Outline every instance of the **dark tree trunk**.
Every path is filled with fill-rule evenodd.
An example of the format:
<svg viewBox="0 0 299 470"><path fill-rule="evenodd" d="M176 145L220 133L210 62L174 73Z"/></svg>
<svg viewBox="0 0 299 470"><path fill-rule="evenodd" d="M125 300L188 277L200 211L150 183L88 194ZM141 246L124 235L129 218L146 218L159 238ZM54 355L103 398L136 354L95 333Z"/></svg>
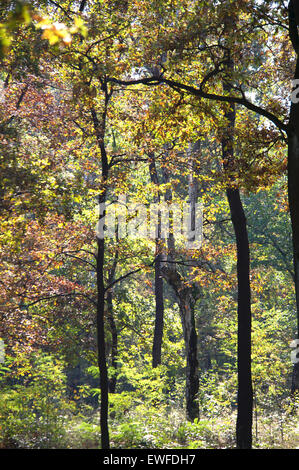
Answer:
<svg viewBox="0 0 299 470"><path fill-rule="evenodd" d="M173 266L169 267L165 265L162 269L163 276L173 289L179 306L184 338L186 354L186 414L188 419L193 422L195 418L199 418L199 407L197 397L199 389L199 373L198 369L197 334L195 325L194 310L195 304L198 297L197 289L185 285L181 276Z"/></svg>
<svg viewBox="0 0 299 470"><path fill-rule="evenodd" d="M113 305L113 289L112 285L115 279L115 275L118 262L119 254L119 249L118 245L119 239L119 233L118 226L117 224L115 238L116 245L116 249L113 263L109 271L108 282L108 286L106 298L107 304L107 316L110 328L111 335L112 339L111 352L111 365L114 370L114 374L109 380L109 389L110 393L115 393L117 380L117 368L118 346L118 333L116 324L114 316Z"/></svg>
<svg viewBox="0 0 299 470"><path fill-rule="evenodd" d="M97 268L96 272L97 278L97 334L98 356L98 363L100 375L100 384L101 396L100 407L101 445L102 449L109 449L110 445L109 440L108 415L109 403L108 393L109 389L106 356L106 347L104 319L105 315L105 296L104 273L104 265L105 245L104 234L97 236ZM104 109L101 117L101 121L99 122L95 109L90 109L97 141L101 154L102 177L103 187L100 192L99 199L100 212L99 219L100 223L106 214L105 207L107 192L107 183L109 172L109 168L107 155L104 141L107 111L109 100L112 95L108 93L107 84L102 88L105 94Z"/></svg>
<svg viewBox="0 0 299 470"><path fill-rule="evenodd" d="M160 248L158 240L156 243L156 248L155 271L155 297L156 307L155 324L153 344L152 353L152 365L154 368L161 364L161 355L163 335L164 319L164 307L163 284L163 279L161 270L161 266L162 256L159 252Z"/></svg>
<svg viewBox="0 0 299 470"><path fill-rule="evenodd" d="M189 343L187 355L187 377L186 398L186 407L188 419L193 422L196 418L199 419L199 404L198 400L199 384L199 378L198 361L197 334L195 326L194 317L194 311L192 317L192 325L189 338Z"/></svg>
<svg viewBox="0 0 299 470"><path fill-rule="evenodd" d="M293 249L293 254L295 278L295 289L297 312L297 338L299 338L299 261L299 182L299 132L294 132L294 130L290 129L289 136L288 161L288 195L290 212L292 229ZM299 363L295 363L293 369L291 391L292 395L299 390ZM291 110L291 122L294 117Z"/></svg>
<svg viewBox="0 0 299 470"><path fill-rule="evenodd" d="M251 372L251 305L250 282L250 258L246 219L242 205L238 189L227 189L227 196L230 208L232 221L235 233L237 248L237 266L238 288L238 407L236 435L238 448L251 448L252 444L253 394Z"/></svg>
<svg viewBox="0 0 299 470"><path fill-rule="evenodd" d="M164 306L163 283L163 279L161 269L162 257L163 259L162 250L162 246L163 242L161 238L161 215L158 211L158 220L156 242L155 265L155 303L156 307L155 322L154 335L152 353L152 364L153 368L157 367L161 362L161 356L164 322ZM150 155L149 168L151 180L158 188L159 182L156 164L153 155ZM158 193L155 199L155 203L160 203L160 197Z"/></svg>
<svg viewBox="0 0 299 470"><path fill-rule="evenodd" d="M100 375L100 388L101 392L100 411L101 441L101 445L102 449L109 449L109 440L108 417L108 377L106 359L106 351L105 334L104 323L105 301L104 295L105 291L104 284L104 239L98 239L97 242L98 247L97 258L97 334L98 356L98 363Z"/></svg>
<svg viewBox="0 0 299 470"><path fill-rule="evenodd" d="M199 405L198 400L199 382L198 357L198 350L197 346L198 340L196 331L194 314L195 300L192 295L191 289L188 287L186 298L180 299L180 309L183 320L187 359L186 364L186 408L187 418L192 422L197 418L199 418Z"/></svg>
<svg viewBox="0 0 299 470"><path fill-rule="evenodd" d="M237 448L248 449L252 447L253 394L251 371L251 303L250 280L250 252L246 219L241 199L239 190L236 186L234 180L235 163L234 156L234 138L235 116L235 108L232 104L229 109L225 111L225 117L227 121L227 126L224 131L225 135L222 139L223 166L229 181L226 193L230 209L231 219L233 224L237 248L237 271L238 293L238 406L236 432L236 438ZM232 88L225 83L224 86L225 91L230 92ZM233 70L233 64L228 60L228 71Z"/></svg>
<svg viewBox="0 0 299 470"><path fill-rule="evenodd" d="M115 393L117 380L116 371L117 373L117 367L118 345L118 336L113 310L113 295L110 289L107 294L108 321L110 328L112 340L111 353L111 365L114 370L114 374L109 380L109 389L110 393Z"/></svg>
<svg viewBox="0 0 299 470"><path fill-rule="evenodd" d="M195 325L194 310L196 302L199 297L199 290L195 285L191 286L186 285L183 278L176 268L175 259L175 241L172 231L172 223L170 219L170 231L168 239L168 262L164 263L162 270L163 276L174 291L179 307L182 326L184 337L186 356L186 411L187 419L193 422L195 418L199 417L198 393L199 389L199 379L197 346L198 346L197 334ZM170 178L165 167L163 170L163 182L168 183ZM172 201L172 194L170 188L164 198L168 201Z"/></svg>
<svg viewBox="0 0 299 470"><path fill-rule="evenodd" d="M297 338L299 338L299 104L292 100L290 112L288 139L288 196L292 229L293 249L293 254L295 278L295 286L297 313ZM298 57L299 51L299 38L298 34L299 18L299 3L291 0L289 4L289 24L290 38L297 56L297 61L294 79L299 80L299 61ZM292 394L299 390L299 363L294 364L292 380ZM294 87L298 88L298 84Z"/></svg>

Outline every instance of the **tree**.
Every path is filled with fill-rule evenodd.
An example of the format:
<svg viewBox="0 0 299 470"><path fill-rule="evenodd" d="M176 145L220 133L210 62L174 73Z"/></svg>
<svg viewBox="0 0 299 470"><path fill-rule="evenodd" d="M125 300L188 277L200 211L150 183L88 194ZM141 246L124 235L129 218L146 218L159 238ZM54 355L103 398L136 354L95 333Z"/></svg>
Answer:
<svg viewBox="0 0 299 470"><path fill-rule="evenodd" d="M298 179L299 173L298 158L299 126L298 128L299 118L299 105L297 100L293 100L291 104L288 132L288 188L289 204L292 228L293 242L293 254L295 278L295 286L297 310L297 334L299 339L299 200ZM298 58L299 48L299 36L298 32L299 18L299 3L292 0L289 3L289 27L290 39L297 56L297 61L294 80L299 80L299 62ZM292 392L299 390L299 365L297 362L294 367L292 386Z"/></svg>
<svg viewBox="0 0 299 470"><path fill-rule="evenodd" d="M228 188L227 193L232 213L232 218L237 240L238 253L239 311L239 398L241 402L239 408L239 417L237 427L237 442L240 447L251 447L252 399L252 393L250 363L250 332L251 324L249 270L249 248L246 221L238 190ZM133 80L117 81L124 84L140 83L151 86L166 84L178 92L189 93L200 98L231 104L231 112L225 113L229 123L228 129L233 127L234 115L234 106L238 104L269 119L282 131L287 132L287 126L273 113L249 101L240 85L240 64L238 64L239 70L236 74L231 67L227 70L227 54L238 57L238 50L240 46L234 47L232 39L223 45L226 32L222 38L222 44L218 43L215 48L223 52L222 57L216 57L216 64L211 71L203 72L203 77L199 87L170 78L166 78L167 71L167 65L160 63L160 71L152 76ZM235 30L237 22L241 18L243 7L240 3L233 15L234 20L228 20L228 14L229 3L224 3L217 12L219 16L219 22L224 25L224 31L228 27L231 32ZM226 84L223 94L206 92L206 85L217 77L221 79L225 73ZM190 42L200 43L198 47L201 51L212 51L211 45L205 44L206 36L194 39L190 34ZM223 143L225 161L229 162L229 156L232 161L232 151L225 148L229 142L226 138ZM238 90L242 96L234 96L234 90ZM210 53L214 64L216 54ZM216 29L220 24L213 18ZM170 73L176 74L177 70L172 70L170 65ZM184 59L184 51L180 54ZM236 84L233 79L236 75ZM175 47L171 44L170 49ZM219 34L223 36L223 31ZM253 36L255 39L255 30ZM184 49L184 43L181 48Z"/></svg>
<svg viewBox="0 0 299 470"><path fill-rule="evenodd" d="M289 4L290 33L285 25L286 13L276 2L238 1L211 2L170 1L34 2L34 8L22 9L16 22L13 2L6 0L1 11L1 64L0 143L1 267L3 271L0 288L6 303L1 309L3 334L13 352L43 350L64 355L70 368L79 352L100 374L101 417L102 447L109 448L108 415L108 391L116 413L118 402L126 406L147 399L151 403L169 403L185 383L187 414L191 422L206 411L205 391L216 397L223 384L229 398L217 402L227 410L235 406L236 322L234 314L238 310L238 393L237 447L251 447L252 407L250 322L254 315L253 364L256 403L261 410L265 385L272 387L275 373L281 374L281 385L288 372L281 373L281 362L271 351L272 341L287 362L283 341L288 341L293 325L290 319L292 287L287 278L294 276L297 295L298 220L297 103L292 103L289 124L286 119L288 94L280 84L290 79L291 41L298 53L297 1ZM204 246L193 252L183 248L173 233L164 241L159 216L155 241L130 238L108 241L104 228L108 207L123 192L138 205L165 199L170 204L178 199L190 202L192 212L199 193L206 204ZM290 266L288 248L282 244L287 223L276 232L263 223L270 220L271 205L266 205L265 217L249 215L249 241L247 230L248 207L259 210L251 193L270 188L286 170L285 148L289 145L289 200L292 224L295 274ZM258 357L260 340L263 357L269 362L262 371ZM297 389L298 367L294 367L292 390ZM286 398L275 386L270 396ZM104 231L94 236L95 222ZM97 201L100 206L99 218L93 213ZM152 380L163 373L163 383ZM184 337L186 358L179 335ZM281 195L273 191L272 195L280 202ZM250 249L254 263L250 273ZM210 390L205 380L215 381ZM188 423L193 432L198 423ZM126 219L135 222L132 212ZM180 358L177 366L171 356ZM277 364L269 367L271 357ZM182 326L175 320L179 313ZM124 396L133 398L126 404ZM142 382L139 390L137 376Z"/></svg>
<svg viewBox="0 0 299 470"><path fill-rule="evenodd" d="M200 296L200 289L196 282L186 279L179 271L177 262L178 252L175 246L175 236L173 232L174 215L172 214L170 222L170 231L168 239L168 243L167 260L164 264L161 270L164 278L172 288L174 292L179 306L185 344L186 364L186 413L189 420L194 421L199 415L198 395L199 387L198 354L197 346L198 340L194 314L196 302ZM197 189L193 177L193 165L190 170L190 179L189 183L190 199L190 205L192 205L192 192ZM163 168L163 182L167 184L171 181L167 168ZM165 200L171 203L172 199L172 192L170 188L166 193ZM195 150L193 150L195 154L194 159L198 156ZM198 200L196 195L193 202ZM188 255L186 257L188 262Z"/></svg>
<svg viewBox="0 0 299 470"><path fill-rule="evenodd" d="M155 261L155 294L156 310L154 334L152 356L153 356L152 361L153 367L157 367L161 362L161 352L163 335L164 313L163 283L162 271L163 251L163 240L161 237L161 213L159 210L156 232L156 237L155 242L156 246ZM154 155L151 155L149 161L149 169L151 181L157 188L157 195L154 202L159 205L160 201L160 195L158 175Z"/></svg>

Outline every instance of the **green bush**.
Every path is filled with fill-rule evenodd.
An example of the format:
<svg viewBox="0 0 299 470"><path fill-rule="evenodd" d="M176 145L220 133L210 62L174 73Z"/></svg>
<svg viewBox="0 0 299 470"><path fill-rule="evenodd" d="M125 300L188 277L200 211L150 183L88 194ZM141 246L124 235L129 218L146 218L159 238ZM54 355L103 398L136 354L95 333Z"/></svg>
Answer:
<svg viewBox="0 0 299 470"><path fill-rule="evenodd" d="M74 409L73 405L66 397L66 377L63 371L64 363L47 354L33 354L29 357L7 358L5 365L2 370L0 381L1 390L0 413L0 447L5 448L53 448L62 446L65 435L64 425L67 414Z"/></svg>

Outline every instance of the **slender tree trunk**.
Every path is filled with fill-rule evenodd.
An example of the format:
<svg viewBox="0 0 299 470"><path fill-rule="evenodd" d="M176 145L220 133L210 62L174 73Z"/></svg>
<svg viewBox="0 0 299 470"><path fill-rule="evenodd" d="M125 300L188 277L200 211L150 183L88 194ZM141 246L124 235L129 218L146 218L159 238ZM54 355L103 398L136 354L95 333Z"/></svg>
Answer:
<svg viewBox="0 0 299 470"><path fill-rule="evenodd" d="M187 356L187 373L186 402L186 407L188 419L193 423L196 418L199 419L199 404L198 400L199 384L199 374L198 361L197 334L194 321L194 311L192 317L192 323L189 340Z"/></svg>
<svg viewBox="0 0 299 470"><path fill-rule="evenodd" d="M197 397L199 389L199 380L197 344L198 343L195 323L194 312L195 304L199 296L199 289L195 286L187 286L183 278L176 268L175 261L175 241L172 231L172 224L170 219L170 231L168 239L168 263L164 263L162 270L163 276L168 283L173 289L179 306L180 314L184 337L186 356L186 414L188 419L193 422L195 418L199 418L199 407ZM169 177L167 170L164 167L163 172L163 183L169 183ZM168 201L172 201L172 195L169 189L164 199Z"/></svg>
<svg viewBox="0 0 299 470"><path fill-rule="evenodd" d="M109 449L109 440L108 417L108 376L106 360L106 348L104 322L105 304L104 291L104 248L105 250L104 239L97 238L97 243L98 247L97 258L97 331L98 359L98 363L100 375L100 383L101 397L100 406L101 404L100 413L101 439L101 445L102 449Z"/></svg>
<svg viewBox="0 0 299 470"><path fill-rule="evenodd" d="M199 418L199 407L198 400L199 382L198 355L197 344L198 342L194 314L195 300L192 296L190 289L185 299L180 298L180 309L185 331L184 335L185 339L187 360L186 361L186 410L188 419L193 422L195 418Z"/></svg>
<svg viewBox="0 0 299 470"><path fill-rule="evenodd" d="M157 239L156 244L155 274L155 295L156 307L155 324L153 345L152 352L152 365L154 368L161 364L161 355L163 335L164 321L164 306L163 283L163 279L161 269L162 256L160 252L160 245Z"/></svg>
<svg viewBox="0 0 299 470"><path fill-rule="evenodd" d="M298 135L294 132L290 131L289 136L288 163L288 193L290 212L292 229L293 245L293 254L295 277L295 289L297 312L297 338L299 338L299 262L299 182L299 133ZM292 395L299 390L299 363L295 363L293 369L291 391Z"/></svg>
<svg viewBox="0 0 299 470"><path fill-rule="evenodd" d="M109 389L110 393L115 393L116 388L117 376L116 378L117 367L118 345L118 336L117 329L114 317L113 308L113 294L110 289L107 293L107 298L108 320L110 328L112 338L111 355L111 365L114 370L114 374L109 380Z"/></svg>
<svg viewBox="0 0 299 470"><path fill-rule="evenodd" d="M186 398L187 414L192 421L199 416L198 391L199 393L199 375L198 352L198 337L195 324L194 310L196 301L199 295L199 289L190 287L187 293L188 293L188 302L186 303L185 310L190 310L190 312L186 311L185 318L188 318L189 327L187 331L188 340L187 363L187 381L189 381L188 387L186 389ZM190 227L191 232L188 237L188 242L195 242L196 236L196 205L198 198L198 180L195 175L196 170L195 165L200 149L200 141L197 142L189 147L189 186L188 190L189 194L190 214ZM196 291L196 297L194 295Z"/></svg>
<svg viewBox="0 0 299 470"><path fill-rule="evenodd" d="M288 141L288 196L292 229L293 249L293 254L295 278L295 286L297 313L297 338L299 338L299 103L293 99L291 105L289 122ZM299 37L298 33L299 19L299 7L298 3L291 0L289 4L289 24L290 38L297 56L297 61L294 79L297 81L294 88L298 88L299 72L299 61L298 57L299 51ZM299 390L299 363L295 363L293 370L291 393L292 394Z"/></svg>
<svg viewBox="0 0 299 470"><path fill-rule="evenodd" d="M97 236L97 268L96 272L97 278L97 334L98 356L98 363L100 375L101 404L100 413L101 439L101 445L102 449L109 449L108 407L109 407L108 396L109 387L108 382L108 375L106 357L106 346L104 320L105 312L105 296L104 273L104 265L105 245L104 234ZM107 192L107 183L109 172L108 160L104 142L107 110L109 101L111 94L108 94L107 85L104 84L103 89L105 94L104 109L101 117L101 121L99 122L95 109L91 109L91 114L93 122L98 145L101 153L102 175L103 189L102 187L99 197L99 204L100 208L99 223L106 215L105 207Z"/></svg>
<svg viewBox="0 0 299 470"><path fill-rule="evenodd" d="M194 313L194 308L198 297L197 295L197 289L184 285L184 281L181 276L174 267L162 266L162 272L164 277L169 284L173 289L179 306L181 321L183 330L186 354L186 414L188 419L193 422L195 418L199 418L199 407L197 399L199 388L199 380L197 342L198 344Z"/></svg>
<svg viewBox="0 0 299 470"><path fill-rule="evenodd" d="M155 322L154 335L152 353L152 364L153 368L157 367L161 362L161 356L164 322L164 306L163 283L163 279L161 269L161 264L163 260L162 250L161 227L161 215L159 210L158 212L157 231L155 243L156 243L155 264L155 303L156 307ZM151 180L158 188L159 186L159 180L155 161L153 155L150 155L149 168ZM160 203L160 197L158 193L155 199L155 203Z"/></svg>
<svg viewBox="0 0 299 470"><path fill-rule="evenodd" d="M246 219L243 208L238 189L227 189L227 196L230 208L232 221L235 233L237 248L237 266L238 288L238 404L237 427L236 431L238 448L251 448L252 442L253 395L251 373L251 305L250 282L250 258Z"/></svg>
<svg viewBox="0 0 299 470"><path fill-rule="evenodd" d="M225 130L225 135L222 139L222 149L224 169L229 180L229 184L226 193L230 209L231 218L234 230L237 248L237 271L238 293L238 407L236 431L236 438L237 448L252 448L253 395L251 371L251 302L250 279L250 252L246 219L239 191L233 180L233 176L235 167L234 148L235 106L231 105L229 109L225 112L225 117L227 121L227 126ZM229 59L227 66L228 71L233 70L233 64ZM231 87L224 82L224 90L230 93Z"/></svg>
<svg viewBox="0 0 299 470"><path fill-rule="evenodd" d="M110 393L115 393L116 388L117 376L116 377L117 369L118 343L118 333L116 323L114 318L113 303L113 287L108 288L106 297L107 305L107 315L111 333L112 340L111 353L111 365L114 370L114 374L109 381L109 389ZM119 255L119 250L117 245L113 263L111 269L109 270L108 285L109 287L115 279L115 274L117 266ZM118 230L118 224L116 230L116 238L115 236L116 245L119 241Z"/></svg>

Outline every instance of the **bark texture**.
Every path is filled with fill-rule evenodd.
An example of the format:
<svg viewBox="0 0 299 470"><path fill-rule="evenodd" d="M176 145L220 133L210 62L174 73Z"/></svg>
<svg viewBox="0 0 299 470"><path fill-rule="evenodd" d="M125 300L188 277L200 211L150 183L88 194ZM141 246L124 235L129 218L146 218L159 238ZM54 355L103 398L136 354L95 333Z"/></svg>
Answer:
<svg viewBox="0 0 299 470"><path fill-rule="evenodd" d="M187 418L191 421L199 417L199 407L197 397L199 389L198 349L198 338L195 325L194 310L196 302L200 296L200 292L198 287L194 282L192 286L186 284L184 279L177 268L175 260L176 255L174 235L171 232L171 220L170 222L170 231L168 239L168 249L167 262L163 264L162 271L163 277L172 288L175 294L179 308L184 337L186 356L186 412ZM169 183L169 176L165 167L163 170L163 183ZM171 190L168 190L165 197L166 201L170 202L172 198ZM194 187L192 193L194 197Z"/></svg>
<svg viewBox="0 0 299 470"><path fill-rule="evenodd" d="M159 211L158 213L157 230L155 243L156 243L155 261L154 265L155 269L155 307L156 305L155 322L154 335L152 353L152 365L154 368L161 364L161 354L163 337L164 319L164 303L163 282L163 278L161 269L163 260L163 245L164 243L161 237L161 215ZM151 155L149 162L149 169L151 181L159 188L159 180L154 155ZM160 201L159 191L158 190L155 199L155 203L159 203Z"/></svg>
<svg viewBox="0 0 299 470"><path fill-rule="evenodd" d="M295 286L297 313L297 338L299 338L299 103L292 99L289 122L288 137L288 194L292 231L294 268L295 276ZM299 19L299 6L298 1L291 0L289 3L289 31L291 41L297 56L297 61L294 79L299 81L299 61L298 57L299 51L299 37L298 33ZM295 363L293 368L292 385L291 390L292 394L299 391L299 363Z"/></svg>
<svg viewBox="0 0 299 470"><path fill-rule="evenodd" d="M114 374L109 380L109 393L115 393L116 389L117 377L116 375L117 371L117 367L118 345L118 334L116 324L114 317L113 306L113 294L110 289L107 293L107 315L110 328L112 341L111 348L111 365L114 370Z"/></svg>
<svg viewBox="0 0 299 470"><path fill-rule="evenodd" d="M237 267L238 289L238 407L236 437L238 448L251 448L252 444L253 397L251 370L251 305L250 282L250 258L246 219L238 189L227 189L227 195L236 239L237 251Z"/></svg>
<svg viewBox="0 0 299 470"><path fill-rule="evenodd" d="M231 218L235 235L237 250L237 271L238 293L238 406L236 432L236 440L237 448L248 449L252 447L253 396L251 369L251 302L250 279L250 252L246 219L240 195L240 192L234 181L235 161L234 152L235 107L233 104L224 112L227 123L225 130L225 134L222 138L222 149L224 170L228 178L228 185L226 193L230 209ZM225 81L223 87L225 91L229 93L232 87ZM227 72L233 70L233 64L228 58L227 67Z"/></svg>
<svg viewBox="0 0 299 470"><path fill-rule="evenodd" d="M165 279L174 290L179 307L182 326L183 330L186 354L186 410L187 418L191 421L199 417L199 407L197 399L199 388L199 373L198 369L197 336L194 314L194 309L198 294L196 289L185 285L184 279L175 268L167 266L163 266L162 271Z"/></svg>
<svg viewBox="0 0 299 470"><path fill-rule="evenodd" d="M97 236L97 267L96 271L97 281L97 335L98 357L98 363L100 375L100 383L101 397L100 406L101 445L102 449L109 449L110 445L109 440L108 415L108 375L106 357L106 345L104 321L105 313L105 297L104 270L105 242L104 237ZM99 121L95 108L91 110L91 114L98 146L99 146L101 155L102 177L103 186L99 195L99 202L100 208L99 223L106 216L105 206L107 194L107 188L106 188L109 172L108 160L104 142L106 119L108 105L110 96L106 86L102 86L105 94L104 110Z"/></svg>

